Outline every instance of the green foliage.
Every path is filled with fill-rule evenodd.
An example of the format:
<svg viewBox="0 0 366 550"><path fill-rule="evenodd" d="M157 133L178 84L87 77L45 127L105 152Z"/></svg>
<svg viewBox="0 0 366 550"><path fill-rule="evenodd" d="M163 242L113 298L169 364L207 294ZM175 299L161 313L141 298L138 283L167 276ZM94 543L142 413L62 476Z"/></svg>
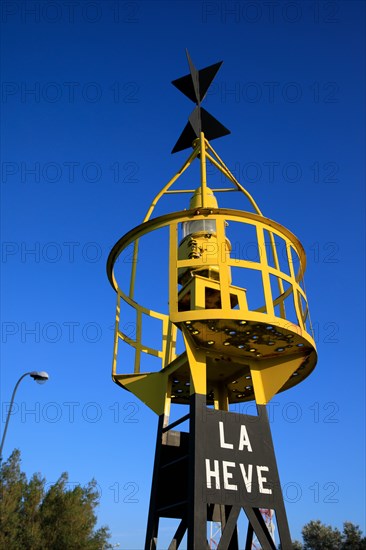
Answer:
<svg viewBox="0 0 366 550"><path fill-rule="evenodd" d="M341 550L341 534L339 530L323 524L319 520L315 521L311 521L303 527L302 534L304 541L304 550Z"/></svg>
<svg viewBox="0 0 366 550"><path fill-rule="evenodd" d="M342 550L366 550L366 537L362 537L362 533L358 526L350 522L345 522L343 527L342 542Z"/></svg>
<svg viewBox="0 0 366 550"><path fill-rule="evenodd" d="M18 544L22 539L22 529L23 531L22 520L23 495L26 484L26 476L20 472L20 452L15 450L0 472L0 548L7 548L7 550L17 550Z"/></svg>
<svg viewBox="0 0 366 550"><path fill-rule="evenodd" d="M366 538L362 536L362 533L359 527L350 522L345 522L343 526L343 530L342 534L338 529L323 524L318 520L310 522L304 526L302 532L304 545L297 541L293 542L292 550L366 550Z"/></svg>
<svg viewBox="0 0 366 550"><path fill-rule="evenodd" d="M109 531L106 526L95 530L97 518L95 512L98 502L98 494L95 480L90 481L85 487L78 485L69 488L68 483L68 475L64 472L55 484L46 489L45 480L38 474L34 474L28 482L20 467L20 452L16 449L0 470L0 547L9 550L51 550L99 550L104 547L108 548Z"/></svg>

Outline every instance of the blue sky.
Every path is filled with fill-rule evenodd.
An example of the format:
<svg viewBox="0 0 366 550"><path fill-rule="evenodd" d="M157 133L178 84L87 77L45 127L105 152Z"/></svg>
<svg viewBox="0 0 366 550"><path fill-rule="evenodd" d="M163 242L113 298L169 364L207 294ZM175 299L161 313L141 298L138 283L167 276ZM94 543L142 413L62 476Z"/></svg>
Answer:
<svg viewBox="0 0 366 550"><path fill-rule="evenodd" d="M68 470L71 482L85 483L95 476L102 494L98 520L111 526L113 542L131 550L142 549L147 515L157 421L155 414L110 381L115 295L106 278L105 264L111 246L130 229L140 223L154 195L183 163L186 153L169 154L193 107L169 82L187 73L186 47L198 69L224 59L224 63L205 101L205 108L233 132L212 145L258 202L264 214L290 229L304 245L308 259L306 285L320 358L316 370L304 383L274 398L269 407L276 453L293 538L299 538L302 525L314 518L341 528L344 520L354 521L365 531L365 500L364 253L365 47L364 2L313 2L125 1L99 0L70 3L35 1L2 2L1 186L2 190L2 360L1 381L2 425L15 381L27 370L48 370L51 381L41 387L26 378L19 389L4 450L5 459L15 446L21 449L25 472L41 471L50 483ZM208 183L219 184L221 178L212 172ZM140 291L148 296L152 280ZM192 169L190 179L197 178L197 169ZM174 203L176 209L187 205Z"/></svg>

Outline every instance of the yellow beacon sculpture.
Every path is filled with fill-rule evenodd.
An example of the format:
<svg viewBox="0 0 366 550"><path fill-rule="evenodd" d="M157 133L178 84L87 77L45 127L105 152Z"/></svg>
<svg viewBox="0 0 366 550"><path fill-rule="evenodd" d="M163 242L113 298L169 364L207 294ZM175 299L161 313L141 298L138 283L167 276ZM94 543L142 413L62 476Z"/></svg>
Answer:
<svg viewBox="0 0 366 550"><path fill-rule="evenodd" d="M261 441L256 451L252 442L256 435L245 428L238 435L242 442L239 455L228 461L220 453L231 452L229 438L232 418L245 427L246 416L230 412L230 405L255 400L259 414L275 394L297 385L314 370L317 358L303 280L306 264L305 252L300 242L288 229L263 215L253 198L234 176L210 144L210 140L230 132L199 105L221 63L197 71L188 55L190 74L172 83L197 104L173 152L192 146L193 150L181 168L154 198L142 223L123 236L112 249L107 264L108 277L117 294L117 300L112 378L117 384L133 393L160 417L146 544L145 549L156 548L159 517L179 518L180 523L169 548L178 548L184 533L188 536L188 548L207 548L207 521L220 521L222 532L221 548L238 548L236 521L242 508L249 519L246 549L254 530L264 548L275 548L274 543L266 533L258 511L260 507L277 508L279 529L282 547L291 548L282 497L269 489L270 479L278 480L274 459L272 471L261 463ZM139 303L136 297L135 281L146 280L155 294L151 272L140 273L139 251L147 237L151 246L153 235L165 231L165 239L159 238L157 262L167 259L168 285L162 285L162 311L152 310L149 304ZM155 207L161 199L184 193L187 209L153 217ZM192 189L175 188L174 184L195 160L200 164L200 177ZM224 176L227 186L219 189L207 184L207 162ZM129 280L118 280L118 259L127 252L131 258ZM218 458L210 460L211 439L206 416L217 412L217 442L213 424L212 446L217 445ZM179 420L169 424L171 404L187 405L189 412ZM151 320L162 328L156 344L147 343ZM150 354L161 362L158 369L144 369L142 359ZM220 208L220 196L235 197L234 208ZM233 463L241 464L240 483L229 483L235 478ZM237 209L240 194L252 211ZM187 432L173 430L187 419L190 424ZM122 344L132 350L127 365ZM248 459L258 455L257 463L245 463L245 450ZM131 322L126 324L123 312L127 307ZM178 353L176 340L180 337L184 346ZM202 509L202 483L206 492ZM268 421L264 429L270 439ZM184 487L177 480L178 475L184 480ZM273 502L262 500L273 496Z"/></svg>

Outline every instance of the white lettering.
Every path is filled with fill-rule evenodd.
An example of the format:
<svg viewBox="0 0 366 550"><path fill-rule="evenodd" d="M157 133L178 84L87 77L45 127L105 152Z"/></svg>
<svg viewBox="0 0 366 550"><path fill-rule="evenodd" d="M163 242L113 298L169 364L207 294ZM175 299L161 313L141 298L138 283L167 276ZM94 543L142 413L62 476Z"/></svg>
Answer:
<svg viewBox="0 0 366 550"><path fill-rule="evenodd" d="M248 473L246 474L244 465L241 463L239 463L240 468L245 485L248 493L251 493L252 485L252 483L253 465L251 464L248 465Z"/></svg>
<svg viewBox="0 0 366 550"><path fill-rule="evenodd" d="M269 468L265 466L257 466L257 472L259 487L259 492L265 494L272 494L272 490L268 488L265 488L263 484L267 482L267 478L262 475L262 471L269 471Z"/></svg>
<svg viewBox="0 0 366 550"><path fill-rule="evenodd" d="M227 472L229 467L234 467L234 469L236 465L234 462L224 461L222 463L223 471L224 489L237 491L237 485L228 483L231 478L232 480L233 475L231 472Z"/></svg>
<svg viewBox="0 0 366 550"><path fill-rule="evenodd" d="M225 443L224 430L224 424L221 420L219 423L220 445L221 448L233 449L233 444L227 443Z"/></svg>
<svg viewBox="0 0 366 550"><path fill-rule="evenodd" d="M240 435L239 444L239 450L241 451L245 446L249 452L252 452L252 449L247 430L245 425L241 425Z"/></svg>
<svg viewBox="0 0 366 550"><path fill-rule="evenodd" d="M212 471L210 468L210 459L206 459L205 461L206 465L206 478L207 488L212 488L211 482L211 478L215 478L215 489L220 490L219 466L219 462L218 460L214 460L214 468Z"/></svg>

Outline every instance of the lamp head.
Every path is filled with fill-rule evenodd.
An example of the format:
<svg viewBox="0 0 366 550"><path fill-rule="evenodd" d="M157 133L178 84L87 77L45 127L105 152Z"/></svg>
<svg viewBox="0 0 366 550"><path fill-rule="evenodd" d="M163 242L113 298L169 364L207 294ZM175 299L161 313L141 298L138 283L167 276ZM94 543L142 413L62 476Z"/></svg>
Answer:
<svg viewBox="0 0 366 550"><path fill-rule="evenodd" d="M44 384L49 378L49 376L47 372L43 371L32 371L30 374L30 375L36 382L40 384Z"/></svg>

